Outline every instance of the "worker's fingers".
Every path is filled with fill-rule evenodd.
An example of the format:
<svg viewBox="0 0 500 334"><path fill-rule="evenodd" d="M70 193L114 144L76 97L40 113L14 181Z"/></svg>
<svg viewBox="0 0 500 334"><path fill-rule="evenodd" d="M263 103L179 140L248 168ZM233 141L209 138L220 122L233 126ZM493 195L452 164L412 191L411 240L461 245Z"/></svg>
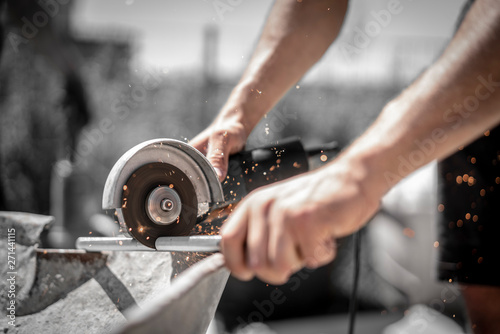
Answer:
<svg viewBox="0 0 500 334"><path fill-rule="evenodd" d="M321 224L321 222L309 221L301 221L296 224L293 235L298 244L299 252L305 265L309 268L317 268L330 262L334 259L336 252L335 243L328 231L317 224Z"/></svg>
<svg viewBox="0 0 500 334"><path fill-rule="evenodd" d="M226 177L228 166L228 158L231 151L231 142L230 142L232 138L227 131L221 131L217 130L212 133L209 138L206 156L213 166L221 182Z"/></svg>
<svg viewBox="0 0 500 334"><path fill-rule="evenodd" d="M263 205L257 205L254 209L250 210L249 217L250 215L250 222L248 226L247 245L247 262L250 269L256 272L268 266L268 258L267 253L268 247L268 225L267 216L270 203L267 203Z"/></svg>
<svg viewBox="0 0 500 334"><path fill-rule="evenodd" d="M239 152L244 148L247 137L247 133L243 124L236 118L230 115L220 116L207 128L190 141L190 144L206 156L213 166L217 174L221 183L227 175L229 155Z"/></svg>
<svg viewBox="0 0 500 334"><path fill-rule="evenodd" d="M234 276L242 280L249 280L253 277L253 273L247 266L246 261L245 248L246 244L245 241L247 237L248 215L248 210L243 206L238 208L235 212L224 225L220 233L222 237L221 244L221 250L224 256L227 268L231 271Z"/></svg>
<svg viewBox="0 0 500 334"><path fill-rule="evenodd" d="M290 234L283 228L276 228L271 230L269 238L268 253L270 266L272 267L273 271L272 277L264 277L265 280L274 284L282 284L286 283L291 275L303 267L303 264L300 256L298 252L298 248Z"/></svg>
<svg viewBox="0 0 500 334"><path fill-rule="evenodd" d="M306 258L305 265L309 268L314 269L320 267L329 263L335 259L337 251L336 241L332 238L328 238L321 241L314 243L314 247L311 247L313 251L312 259L314 259L313 261L309 260L312 258Z"/></svg>
<svg viewBox="0 0 500 334"><path fill-rule="evenodd" d="M208 154L207 153L208 140L208 136L206 132L202 132L190 141L189 144L191 145L199 151L204 155Z"/></svg>

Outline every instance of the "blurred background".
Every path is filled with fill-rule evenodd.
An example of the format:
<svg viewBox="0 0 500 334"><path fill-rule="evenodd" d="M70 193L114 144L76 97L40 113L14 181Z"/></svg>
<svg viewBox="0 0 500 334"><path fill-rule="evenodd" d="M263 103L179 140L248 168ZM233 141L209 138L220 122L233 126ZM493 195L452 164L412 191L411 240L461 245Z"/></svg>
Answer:
<svg viewBox="0 0 500 334"><path fill-rule="evenodd" d="M147 139L165 137L188 141L209 124L225 101L249 59L272 3L264 0L191 0L179 1L141 0L59 0L40 2L26 0L8 1L0 1L2 35L0 78L0 210L21 211L55 215L57 224L45 241L47 247L73 247L76 236L109 234L100 205L104 182L113 164L127 149ZM464 1L400 0L400 12L384 20L378 13L387 9L390 1L372 0L352 0L341 34L322 59L259 124L250 137L248 147L261 146L289 136L298 136L308 145L337 141L345 147L374 120L384 105L438 57L452 36ZM451 291L448 285L434 281L433 258L436 245L433 223L437 212L435 166L430 165L404 181L385 198L382 211L363 232L362 268L360 308L372 315L365 321L367 333L380 332L388 323L398 320L411 305L421 303L433 307L463 325L465 321L460 300L443 305L443 291ZM219 307L218 332L229 331L282 333L321 333L322 325L344 327L352 278L352 247L350 238L341 241L338 259L331 265L313 272L303 272L283 288L287 302L273 306L272 313L258 308L275 288L256 281L249 283L230 281ZM253 321L266 323L265 327L247 327ZM289 322L299 316L301 323Z"/></svg>

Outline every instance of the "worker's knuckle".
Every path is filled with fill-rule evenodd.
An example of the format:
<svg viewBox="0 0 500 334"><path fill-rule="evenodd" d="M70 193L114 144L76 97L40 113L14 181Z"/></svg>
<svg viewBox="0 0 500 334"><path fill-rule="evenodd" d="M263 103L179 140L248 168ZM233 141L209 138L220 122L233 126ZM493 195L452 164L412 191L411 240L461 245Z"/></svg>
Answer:
<svg viewBox="0 0 500 334"><path fill-rule="evenodd" d="M293 270L293 267L291 263L285 259L283 258L278 258L274 263L274 268L278 274L279 273L282 274L287 273Z"/></svg>
<svg viewBox="0 0 500 334"><path fill-rule="evenodd" d="M294 222L294 226L297 230L297 232L302 233L306 233L310 231L311 227L310 221L308 219L308 214L306 213L300 213L295 217Z"/></svg>
<svg viewBox="0 0 500 334"><path fill-rule="evenodd" d="M227 230L221 235L222 239L221 241L225 248L231 248L236 247L239 243L239 235L237 231L231 230Z"/></svg>
<svg viewBox="0 0 500 334"><path fill-rule="evenodd" d="M331 250L328 260L327 258L327 262L330 262L334 260L337 254L337 249L335 246L331 248Z"/></svg>
<svg viewBox="0 0 500 334"><path fill-rule="evenodd" d="M295 229L297 233L307 233L311 231L312 225L311 227L313 221L311 212L305 208L300 208L302 209L290 211L286 216L287 222Z"/></svg>
<svg viewBox="0 0 500 334"><path fill-rule="evenodd" d="M306 267L310 269L315 269L319 267L320 266L320 262L316 259L313 257L306 257L304 261Z"/></svg>
<svg viewBox="0 0 500 334"><path fill-rule="evenodd" d="M325 264L330 262L335 258L336 254L336 248L333 244L318 243L314 249L314 258L318 263L319 264Z"/></svg>
<svg viewBox="0 0 500 334"><path fill-rule="evenodd" d="M303 257L304 261L315 261L314 250L314 245L312 245L308 243L303 243L300 248L301 253Z"/></svg>
<svg viewBox="0 0 500 334"><path fill-rule="evenodd" d="M222 236L221 243L223 248L227 251L238 251L242 246L242 239L239 232L237 231L226 231Z"/></svg>

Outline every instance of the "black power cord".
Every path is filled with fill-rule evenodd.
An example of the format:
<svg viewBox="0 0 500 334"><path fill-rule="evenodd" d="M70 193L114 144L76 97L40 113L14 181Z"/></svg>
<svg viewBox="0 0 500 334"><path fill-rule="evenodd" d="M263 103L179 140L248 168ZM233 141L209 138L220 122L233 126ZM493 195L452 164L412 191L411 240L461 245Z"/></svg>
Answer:
<svg viewBox="0 0 500 334"><path fill-rule="evenodd" d="M356 311L357 313L357 293L359 280L360 264L360 250L361 244L360 240L362 232L358 231L353 234L354 252L354 270L353 285L349 305L349 321L348 334L354 334Z"/></svg>

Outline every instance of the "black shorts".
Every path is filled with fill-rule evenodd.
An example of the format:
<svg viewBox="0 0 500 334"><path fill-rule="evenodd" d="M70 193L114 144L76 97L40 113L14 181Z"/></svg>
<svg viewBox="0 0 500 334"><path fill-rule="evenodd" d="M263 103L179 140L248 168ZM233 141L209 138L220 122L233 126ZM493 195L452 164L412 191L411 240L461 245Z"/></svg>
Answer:
<svg viewBox="0 0 500 334"><path fill-rule="evenodd" d="M500 262L500 126L499 126L468 146L459 151L439 164L439 204L438 209L440 213L438 229L439 235L439 252L438 273L439 279L446 280L452 279L465 283L500 286L500 276L499 272Z"/></svg>

